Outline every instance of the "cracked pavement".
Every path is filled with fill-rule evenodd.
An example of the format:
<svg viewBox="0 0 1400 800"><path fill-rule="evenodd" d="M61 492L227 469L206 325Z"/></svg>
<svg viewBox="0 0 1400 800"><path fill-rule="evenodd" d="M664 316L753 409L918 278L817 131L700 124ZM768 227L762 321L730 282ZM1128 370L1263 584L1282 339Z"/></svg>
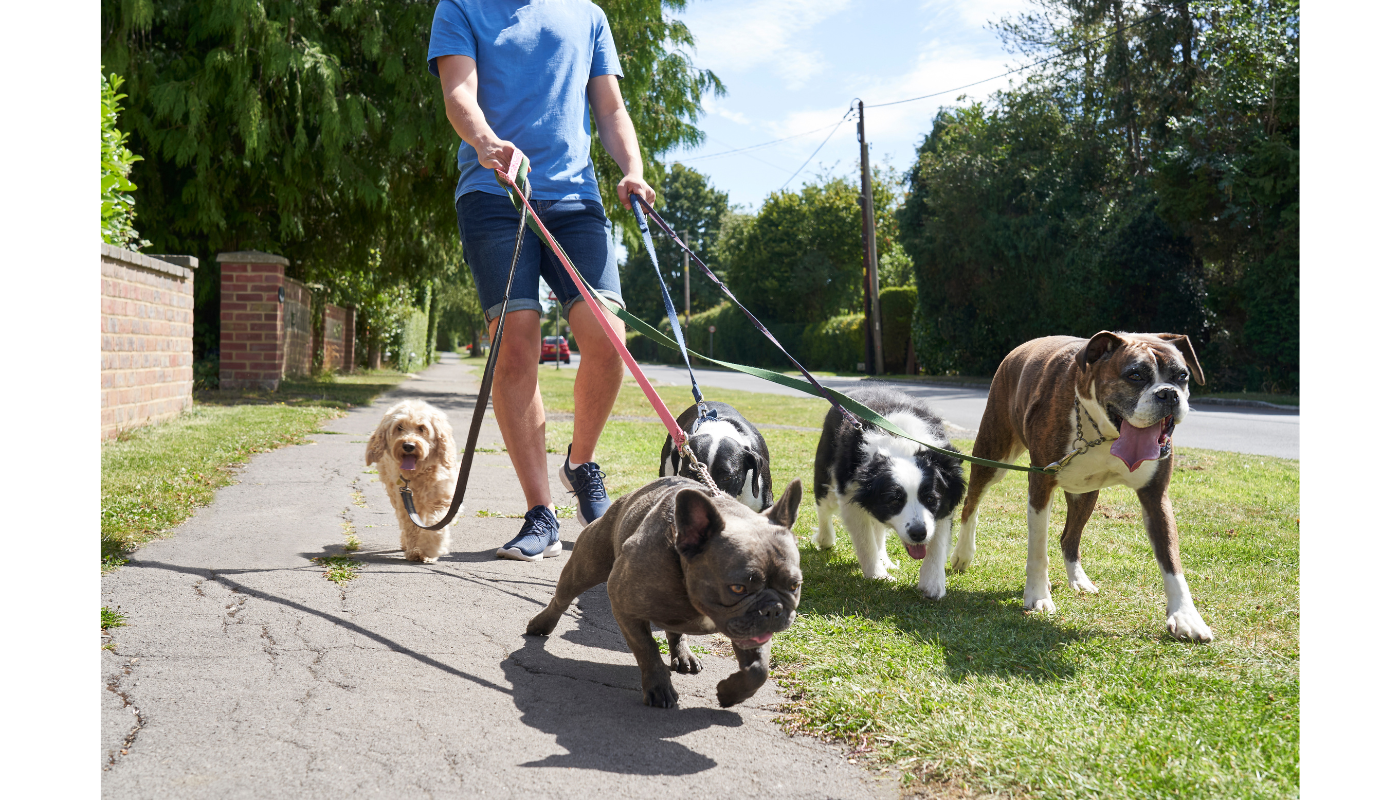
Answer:
<svg viewBox="0 0 1400 800"><path fill-rule="evenodd" d="M254 456L235 480L167 539L146 545L124 567L102 579L102 604L121 607L128 624L113 631L116 651L102 651L101 749L103 797L260 798L347 796L438 797L652 797L665 790L688 797L843 798L893 797L897 786L849 763L842 749L785 733L772 721L781 699L772 680L747 704L719 709L714 686L737 666L712 637L692 637L705 653L700 675L674 675L682 708L663 711L642 706L639 671L612 617L604 586L584 594L548 639L523 636L524 625L547 601L581 527L571 519L561 521L565 556L536 563L497 560L494 549L515 534L519 519L476 517L479 509L521 514L525 502L504 453L478 453L463 507L453 531L453 554L431 565L404 561L392 510L379 479L362 465L365 439L387 407L404 396L424 399L447 411L460 442L465 440L477 382L452 355L374 403L329 423L308 443ZM325 579L311 557L342 554L347 522L361 541L359 576L342 587ZM480 445L500 448L501 435L488 414ZM555 479L555 503L572 501ZM551 476L563 456L550 454Z"/></svg>

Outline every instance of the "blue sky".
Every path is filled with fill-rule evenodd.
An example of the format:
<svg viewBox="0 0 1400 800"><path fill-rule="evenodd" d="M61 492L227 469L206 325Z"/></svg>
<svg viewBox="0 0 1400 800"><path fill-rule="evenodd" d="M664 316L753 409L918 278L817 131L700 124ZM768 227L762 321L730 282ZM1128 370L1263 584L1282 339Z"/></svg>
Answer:
<svg viewBox="0 0 1400 800"><path fill-rule="evenodd" d="M845 0L694 0L680 16L695 36L694 64L713 70L728 87L727 97L707 97L700 125L708 141L696 150L674 152L668 156L710 176L715 186L730 193L731 203L747 204L756 210L766 195L782 186L810 155L857 96L871 104L926 94L994 76L1017 64L988 27L988 21L1031 8L1027 0L860 2ZM957 95L946 96L866 112L873 160L907 170L938 106L953 104ZM815 177L824 169L856 175L859 154L853 118L841 126L809 166L789 184L790 190ZM747 153L708 158L704 156L818 129L823 130ZM969 99L979 99L1010 84L1008 78L966 90Z"/></svg>

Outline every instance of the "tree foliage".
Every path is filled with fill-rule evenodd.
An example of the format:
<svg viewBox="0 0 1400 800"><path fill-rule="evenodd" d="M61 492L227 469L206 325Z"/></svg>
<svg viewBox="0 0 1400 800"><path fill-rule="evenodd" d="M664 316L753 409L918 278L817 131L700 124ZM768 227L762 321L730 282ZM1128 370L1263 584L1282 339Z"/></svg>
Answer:
<svg viewBox="0 0 1400 800"><path fill-rule="evenodd" d="M827 176L822 182L805 184L801 190L770 193L755 217L744 225L728 246L728 283L734 292L759 319L780 323L808 323L862 310L863 297L859 185L848 178ZM877 252L888 252L892 246L896 225L893 213L900 197L889 170L877 172L873 185L877 230Z"/></svg>
<svg viewBox="0 0 1400 800"><path fill-rule="evenodd" d="M101 195L101 234L104 242L128 249L137 249L150 243L141 240L138 232L134 229L135 213L134 197L130 194L138 188L128 177L134 164L142 159L125 146L129 135L118 130L118 118L121 112L120 101L128 96L117 92L125 81L118 75L101 75Z"/></svg>
<svg viewBox="0 0 1400 800"><path fill-rule="evenodd" d="M719 243L723 220L729 209L728 194L712 187L707 176L681 164L672 164L653 187L657 189L657 210L678 234L688 234L690 247L705 263L722 276L724 266L719 257ZM654 268L645 249L639 244L630 248L629 257L621 268L622 293L631 312L644 319L656 321L664 317L665 311ZM684 314L682 250L653 224L651 228L659 263L678 314ZM722 301L722 294L697 266L691 264L691 309L698 314Z"/></svg>
<svg viewBox="0 0 1400 800"><path fill-rule="evenodd" d="M1214 383L1235 387L1291 389L1297 386L1298 18L1296 0L1133 4L1122 0L1041 0L1038 11L999 25L1008 44L1038 59L1057 50L1067 55L1042 67L1019 89L998 95L993 108L977 104L940 111L910 174L911 195L901 216L901 237L918 274L920 313L915 338L921 360L927 368L990 374L1006 353L1023 340L1053 333L1091 334L1100 329L1182 332L1193 336Z"/></svg>
<svg viewBox="0 0 1400 800"><path fill-rule="evenodd" d="M145 157L132 172L142 189L144 225L157 251L198 255L207 266L196 273L196 352L217 346L218 273L212 256L221 251L258 249L282 254L293 261L291 275L324 288L325 300L357 305L360 327L383 336L407 314L405 297L423 296L430 284L469 284L460 249L453 202L458 138L445 117L439 81L428 72L423 58L436 2L408 0L102 0L103 60L128 79L130 147ZM702 92L723 88L709 71L696 71L680 49L690 44L689 32L662 10L684 8L682 0L617 0L600 3L609 15L626 75L622 85L641 138L642 152L652 165L668 148L699 141L695 122ZM597 158L601 179L616 182L611 158Z"/></svg>

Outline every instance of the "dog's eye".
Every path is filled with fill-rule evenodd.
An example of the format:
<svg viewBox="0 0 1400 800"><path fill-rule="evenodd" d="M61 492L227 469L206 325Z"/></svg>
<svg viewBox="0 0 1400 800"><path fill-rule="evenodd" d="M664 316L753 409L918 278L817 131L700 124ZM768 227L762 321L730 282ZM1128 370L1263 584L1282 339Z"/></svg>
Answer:
<svg viewBox="0 0 1400 800"><path fill-rule="evenodd" d="M741 584L733 584L729 586L730 590L736 594L742 595L747 592L747 587Z"/></svg>
<svg viewBox="0 0 1400 800"><path fill-rule="evenodd" d="M1133 371L1127 375L1128 380L1139 382L1143 380L1139 372Z"/></svg>
<svg viewBox="0 0 1400 800"><path fill-rule="evenodd" d="M1188 377L1188 372L1182 371L1178 376L1177 380L1180 382L1185 382Z"/></svg>
<svg viewBox="0 0 1400 800"><path fill-rule="evenodd" d="M794 581L791 585L790 591L795 592L800 588L801 582L799 581Z"/></svg>

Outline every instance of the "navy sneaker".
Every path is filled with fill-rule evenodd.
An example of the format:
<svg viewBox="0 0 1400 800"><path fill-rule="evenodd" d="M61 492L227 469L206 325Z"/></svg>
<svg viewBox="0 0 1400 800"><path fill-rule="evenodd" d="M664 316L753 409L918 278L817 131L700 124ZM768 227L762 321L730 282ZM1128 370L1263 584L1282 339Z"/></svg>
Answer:
<svg viewBox="0 0 1400 800"><path fill-rule="evenodd" d="M519 534L496 551L497 557L526 561L538 561L542 558L556 557L562 553L562 545L559 539L559 524L553 512L546 505L539 505L529 510L525 516L525 521Z"/></svg>
<svg viewBox="0 0 1400 800"><path fill-rule="evenodd" d="M580 523L586 525L602 516L611 503L602 479L606 477L596 462L587 462L572 470L568 469L572 447L570 443L568 454L560 470L560 477L564 484L577 500L577 512L576 516Z"/></svg>

